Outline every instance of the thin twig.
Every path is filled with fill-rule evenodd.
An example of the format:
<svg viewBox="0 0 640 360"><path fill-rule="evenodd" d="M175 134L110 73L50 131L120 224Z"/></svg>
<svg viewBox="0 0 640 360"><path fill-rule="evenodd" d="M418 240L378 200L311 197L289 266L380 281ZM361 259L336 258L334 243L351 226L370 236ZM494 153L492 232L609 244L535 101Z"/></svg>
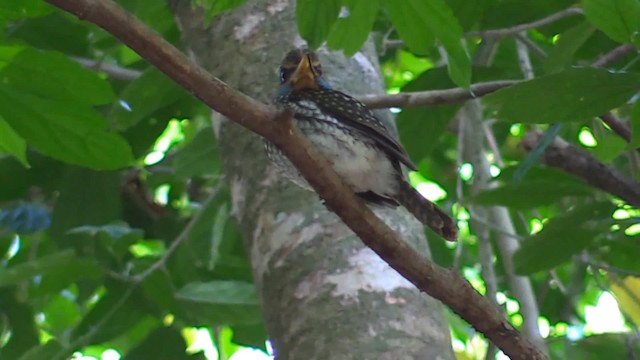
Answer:
<svg viewBox="0 0 640 360"><path fill-rule="evenodd" d="M467 90L460 88L414 92L405 92L396 94L374 95L367 95L357 98L370 108L381 108L398 107L402 108L415 107L427 105L434 105L456 103L480 97L496 91L513 85L519 82L518 80L501 80L474 84Z"/></svg>
<svg viewBox="0 0 640 360"><path fill-rule="evenodd" d="M223 181L219 181L213 191L205 201L176 238L172 242L160 259L159 259L144 271L134 277L132 282L139 284L150 275L159 269L165 266L168 260L182 243L183 241L187 239L193 228L200 219L210 202L214 200L223 184Z"/></svg>
<svg viewBox="0 0 640 360"><path fill-rule="evenodd" d="M512 36L524 31L545 26L562 19L570 16L581 15L583 14L582 9L577 7L570 7L535 21L507 28L496 29L465 33L465 37L503 37Z"/></svg>
<svg viewBox="0 0 640 360"><path fill-rule="evenodd" d="M51 360L68 359L69 351L73 351L89 344L91 340L111 319L126 302L133 293L137 286L133 283L122 293L116 302L100 319L97 323L93 324L86 333L80 336L54 354Z"/></svg>
<svg viewBox="0 0 640 360"><path fill-rule="evenodd" d="M114 79L130 81L136 79L142 75L142 71L135 70L114 65L81 57L71 56L70 58L78 63L84 67L88 69L105 73Z"/></svg>

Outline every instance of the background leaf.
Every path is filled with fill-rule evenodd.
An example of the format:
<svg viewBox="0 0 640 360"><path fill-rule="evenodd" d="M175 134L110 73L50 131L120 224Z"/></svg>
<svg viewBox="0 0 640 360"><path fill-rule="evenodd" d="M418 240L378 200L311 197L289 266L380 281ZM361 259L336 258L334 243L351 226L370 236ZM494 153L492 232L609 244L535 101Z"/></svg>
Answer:
<svg viewBox="0 0 640 360"><path fill-rule="evenodd" d="M601 115L625 102L640 89L640 75L633 73L612 73L602 69L584 68L574 68L557 73L541 77L500 90L485 97L484 102L497 111L497 115L502 119L513 122L538 123L544 123L582 121ZM537 94L554 94L554 96L537 96Z"/></svg>

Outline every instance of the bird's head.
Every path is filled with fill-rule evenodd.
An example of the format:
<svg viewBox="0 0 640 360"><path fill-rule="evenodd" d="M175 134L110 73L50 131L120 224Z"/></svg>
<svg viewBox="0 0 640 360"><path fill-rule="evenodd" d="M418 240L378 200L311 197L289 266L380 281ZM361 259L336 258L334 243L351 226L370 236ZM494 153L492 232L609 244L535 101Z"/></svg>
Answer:
<svg viewBox="0 0 640 360"><path fill-rule="evenodd" d="M289 51L281 63L279 71L280 77L280 88L278 95L283 95L293 91L297 91L307 89L330 89L330 86L322 76L322 68L319 59L315 53L305 48L300 48Z"/></svg>

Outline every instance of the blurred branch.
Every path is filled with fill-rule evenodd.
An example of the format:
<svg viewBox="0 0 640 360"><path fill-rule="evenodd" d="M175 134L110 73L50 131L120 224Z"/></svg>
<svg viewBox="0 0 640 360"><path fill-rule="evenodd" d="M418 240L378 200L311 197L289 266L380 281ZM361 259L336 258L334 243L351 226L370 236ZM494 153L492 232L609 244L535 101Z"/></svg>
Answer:
<svg viewBox="0 0 640 360"><path fill-rule="evenodd" d="M496 81L473 84L469 90L459 88L413 92L405 92L396 94L374 95L364 95L357 98L366 105L371 108L406 107L414 107L428 105L433 105L454 103L476 98L483 96L501 89L520 82L516 80L503 80L501 81Z"/></svg>
<svg viewBox="0 0 640 360"><path fill-rule="evenodd" d="M538 58L543 60L547 58L547 55L545 51L537 44L527 36L526 37L526 33L520 33L515 35L515 38L519 41L523 43L529 50L531 52Z"/></svg>
<svg viewBox="0 0 640 360"><path fill-rule="evenodd" d="M338 176L327 160L320 156L308 141L293 124L290 111L280 112L230 88L224 83L211 75L150 29L110 0L47 0L52 4L94 23L108 31L214 110L242 126L264 137L278 146L325 202L326 206L340 217L359 237L370 248L392 267L421 290L442 301L500 348L506 355L516 359L549 359L515 329L485 297L481 296L458 272L442 268L425 259L379 219L373 213Z"/></svg>
<svg viewBox="0 0 640 360"><path fill-rule="evenodd" d="M617 47L601 57L595 62L591 65L592 67L601 68L607 67L622 57L637 50L635 48L632 44L624 44Z"/></svg>
<svg viewBox="0 0 640 360"><path fill-rule="evenodd" d="M631 135L632 137L631 131L629 127L610 112L607 112L599 117L602 121L610 127L613 132L617 134L627 142L631 142Z"/></svg>
<svg viewBox="0 0 640 360"><path fill-rule="evenodd" d="M168 260L182 243L188 238L191 231L195 225L200 219L205 210L211 201L213 201L218 194L224 183L223 181L219 181L209 196L201 205L197 212L191 218L187 224L176 238L172 242L160 259L159 259L144 271L138 274L133 277L133 282L137 284L141 283L150 275L159 269L164 267Z"/></svg>
<svg viewBox="0 0 640 360"><path fill-rule="evenodd" d="M528 48L524 42L520 39L516 39L517 52L519 63L524 79L529 80L533 79L535 77L532 64L530 58ZM525 33L520 33L520 38L528 39Z"/></svg>
<svg viewBox="0 0 640 360"><path fill-rule="evenodd" d="M591 66L597 68L605 68L620 58L636 50L632 44L624 44L615 48L595 61ZM622 122L614 115L610 112L608 112L600 116L600 119L612 129L612 130L626 141L630 143L632 134L629 126Z"/></svg>
<svg viewBox="0 0 640 360"><path fill-rule="evenodd" d="M69 359L69 352L72 352L77 349L88 345L96 334L104 328L121 307L124 305L135 290L137 286L132 284L121 294L117 301L100 319L97 323L91 325L86 333L74 339L69 343L53 355L49 360L60 360Z"/></svg>
<svg viewBox="0 0 640 360"><path fill-rule="evenodd" d="M134 80L141 76L143 72L136 70L134 70L110 64L106 64L102 62L80 57L72 56L71 55L71 59L77 62L84 67L88 69L106 73L108 75L112 78L116 79L129 81Z"/></svg>
<svg viewBox="0 0 640 360"><path fill-rule="evenodd" d="M640 185L597 160L593 155L569 143L558 137L548 146L541 159L546 165L559 168L584 180L589 184L608 193L619 197L628 203L634 206L640 206ZM532 150L542 137L542 133L538 131L529 131L520 144L528 151Z"/></svg>
<svg viewBox="0 0 640 360"><path fill-rule="evenodd" d="M528 23L518 25L513 27L496 29L473 32L466 33L464 37L503 37L512 36L524 31L545 26L567 17L578 15L582 15L583 13L582 9L577 7L572 7L565 9L538 20Z"/></svg>
<svg viewBox="0 0 640 360"><path fill-rule="evenodd" d="M513 294L520 304L523 318L523 333L541 349L545 349L545 345L538 329L538 322L539 311L531 283L527 277L516 275L513 262L513 255L519 246L519 242L512 237L502 233L515 234L515 229L508 210L503 207L492 206L486 210L494 225L503 231L495 233L495 237L507 277ZM485 155L485 150L483 145L484 133L482 126L482 110L479 102L476 100L467 102L460 112L461 121L465 123L464 137L458 140L464 143L465 160L472 164L474 170L473 187L478 191L491 188L489 181L491 178L490 165Z"/></svg>

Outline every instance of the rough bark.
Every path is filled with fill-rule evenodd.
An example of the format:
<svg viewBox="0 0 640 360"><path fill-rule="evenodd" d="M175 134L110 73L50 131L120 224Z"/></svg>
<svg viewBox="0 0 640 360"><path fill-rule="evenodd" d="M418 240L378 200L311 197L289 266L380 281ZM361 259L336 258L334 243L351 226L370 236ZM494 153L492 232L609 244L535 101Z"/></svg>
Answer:
<svg viewBox="0 0 640 360"><path fill-rule="evenodd" d="M279 359L453 359L448 328L438 302L422 294L371 251L333 214L327 211L316 196L281 180L265 158L261 138L215 114L214 121L226 172L232 192L234 214L243 232L246 250L250 256L255 281L262 299L266 325ZM176 16L192 56L213 74L240 91L268 103L278 87L276 69L281 58L290 48L303 44L296 34L293 4L286 0L262 0L252 1L228 14L216 17L210 27L203 28L201 12L190 9L189 0L175 2ZM320 55L328 79L335 88L357 95L380 93L383 88L373 47L368 44L363 51L348 59L339 54L322 51ZM407 241L427 257L428 251L421 225L404 211L383 210L376 212Z"/></svg>

